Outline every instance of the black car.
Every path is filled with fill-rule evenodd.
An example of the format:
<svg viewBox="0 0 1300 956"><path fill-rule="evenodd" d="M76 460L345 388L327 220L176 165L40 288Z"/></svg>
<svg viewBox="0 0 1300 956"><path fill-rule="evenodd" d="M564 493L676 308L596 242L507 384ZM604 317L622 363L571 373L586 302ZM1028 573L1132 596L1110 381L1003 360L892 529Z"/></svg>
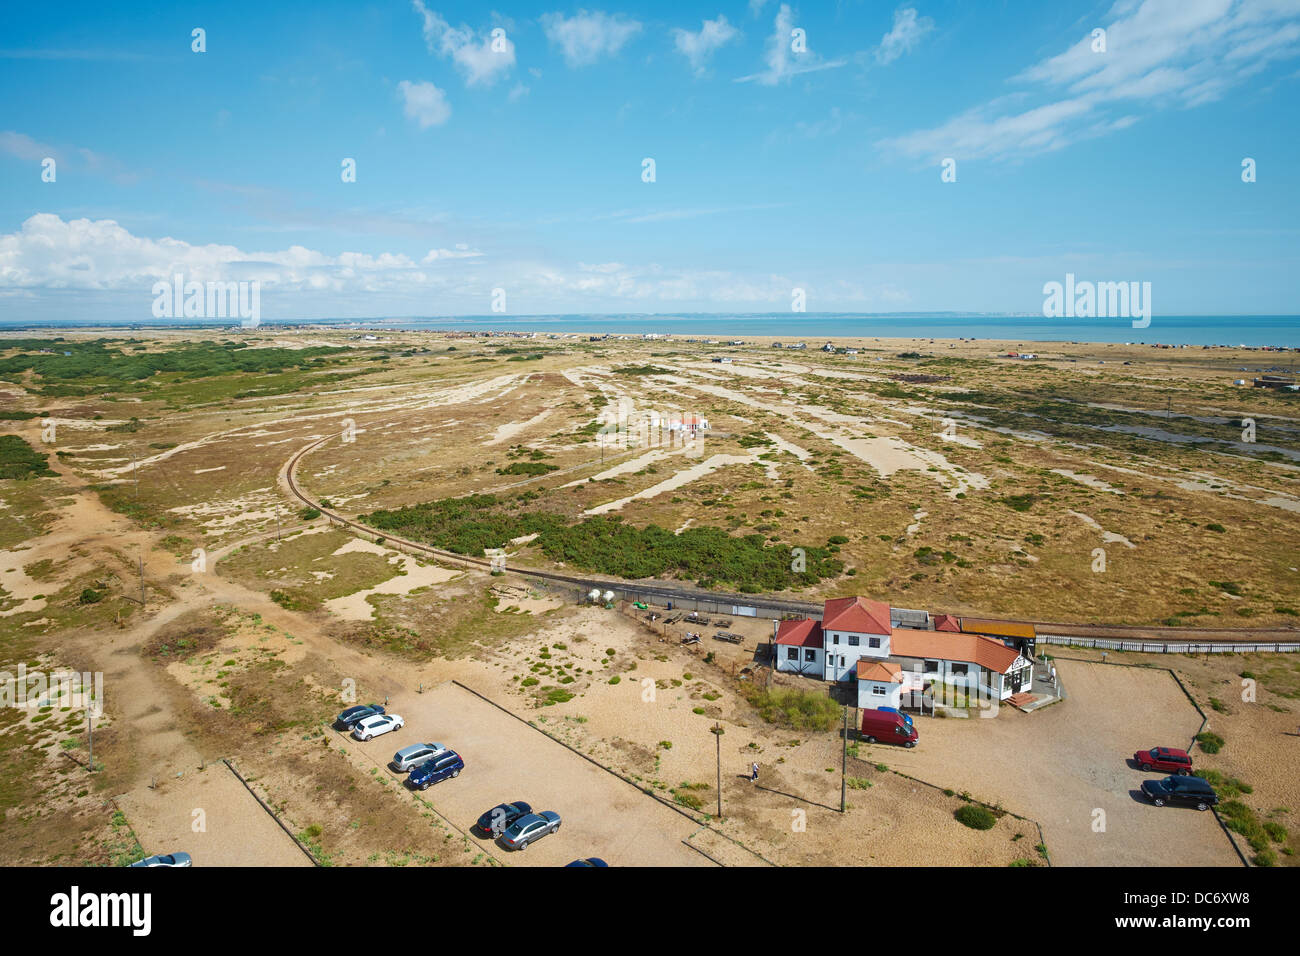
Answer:
<svg viewBox="0 0 1300 956"><path fill-rule="evenodd" d="M533 811L529 803L522 801L516 801L512 803L501 804L482 814L478 819L474 828L475 832L485 837L498 837L517 820Z"/></svg>
<svg viewBox="0 0 1300 956"><path fill-rule="evenodd" d="M1170 776L1163 779L1143 781L1141 791L1157 806L1191 806L1203 811L1218 804L1218 796L1211 785L1202 778L1190 776Z"/></svg>
<svg viewBox="0 0 1300 956"><path fill-rule="evenodd" d="M353 706L338 714L334 723L335 728L342 731L349 731L354 728L356 724L365 718L385 714L385 708L375 704Z"/></svg>

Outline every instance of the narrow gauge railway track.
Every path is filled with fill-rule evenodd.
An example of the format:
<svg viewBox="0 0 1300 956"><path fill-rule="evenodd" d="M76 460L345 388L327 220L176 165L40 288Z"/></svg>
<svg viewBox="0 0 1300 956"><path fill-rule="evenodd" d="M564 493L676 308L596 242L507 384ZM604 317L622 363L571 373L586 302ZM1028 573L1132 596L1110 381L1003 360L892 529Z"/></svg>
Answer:
<svg viewBox="0 0 1300 956"><path fill-rule="evenodd" d="M1276 641L1287 642L1300 639L1300 627L1225 628L1182 626L1087 624L1028 620L1040 634L1098 639L1141 639L1181 644L1197 640L1216 642L1235 641L1249 643ZM663 602L709 602L742 606L758 606L783 613L820 616L822 604L699 590L590 575L580 576L512 565L508 572L521 576L584 589L595 587L634 591L641 597L661 598ZM371 536L384 538L411 551L463 566L491 571L493 566L489 559L472 557L441 549L375 529L324 506L304 492L297 481L296 472L302 458L335 436L327 436L304 446L287 461L281 472L285 487L292 496L341 525Z"/></svg>

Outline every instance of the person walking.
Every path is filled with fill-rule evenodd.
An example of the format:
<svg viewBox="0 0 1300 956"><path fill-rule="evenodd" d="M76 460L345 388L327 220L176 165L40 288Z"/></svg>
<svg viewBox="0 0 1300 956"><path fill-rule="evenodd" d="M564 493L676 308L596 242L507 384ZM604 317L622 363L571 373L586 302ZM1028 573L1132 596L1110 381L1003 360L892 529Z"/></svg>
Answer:
<svg viewBox="0 0 1300 956"><path fill-rule="evenodd" d="M756 783L758 776L759 770L759 766L756 761L751 764L751 781Z"/></svg>

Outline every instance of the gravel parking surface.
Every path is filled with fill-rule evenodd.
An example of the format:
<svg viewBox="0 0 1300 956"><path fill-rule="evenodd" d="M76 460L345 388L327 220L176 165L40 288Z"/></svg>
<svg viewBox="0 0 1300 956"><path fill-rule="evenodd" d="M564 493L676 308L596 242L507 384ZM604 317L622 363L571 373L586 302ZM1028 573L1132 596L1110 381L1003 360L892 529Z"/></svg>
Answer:
<svg viewBox="0 0 1300 956"><path fill-rule="evenodd" d="M1069 698L1028 715L1004 706L994 719L918 719L921 740L915 749L890 748L890 766L929 782L957 790L1037 820L1041 824L1054 865L1135 866L1237 866L1241 864L1212 813L1180 808L1156 808L1142 796L1139 786L1149 775L1130 765L1133 752L1156 745L1186 748L1201 719L1169 673L1156 670L1057 660L1057 668ZM1102 819L1098 811L1104 812L1104 830L1094 829Z"/></svg>
<svg viewBox="0 0 1300 956"><path fill-rule="evenodd" d="M118 803L130 822L147 856L182 851L190 853L195 866L310 866L311 862L223 763L209 764L206 770L162 781L157 789L143 788L118 797ZM204 830L194 832L195 810L203 810Z"/></svg>
<svg viewBox="0 0 1300 956"><path fill-rule="evenodd" d="M710 866L708 858L682 843L700 826L456 684L446 683L419 694L406 694L393 698L388 709L405 717L406 728L361 744L349 738L346 748L377 764L395 780L406 780L387 766L395 751L414 742L436 741L459 753L467 765L459 776L434 785L420 795L458 828L468 831L480 814L500 803L523 799L537 811L552 810L561 815L561 829L521 851L508 851L488 840L473 837L499 859L511 865L560 866L579 858L598 856L612 865L669 866Z"/></svg>

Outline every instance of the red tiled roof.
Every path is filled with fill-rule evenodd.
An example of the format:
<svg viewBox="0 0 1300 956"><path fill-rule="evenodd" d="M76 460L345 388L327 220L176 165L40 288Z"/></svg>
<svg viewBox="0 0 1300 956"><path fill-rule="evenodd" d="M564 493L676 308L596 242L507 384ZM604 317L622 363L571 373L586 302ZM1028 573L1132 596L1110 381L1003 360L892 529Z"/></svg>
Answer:
<svg viewBox="0 0 1300 956"><path fill-rule="evenodd" d="M897 663L859 659L857 663L856 675L859 680L874 680L886 682L903 682L902 669Z"/></svg>
<svg viewBox="0 0 1300 956"><path fill-rule="evenodd" d="M892 655L913 658L944 660L973 663L997 673L1006 673L1019 655L1017 651L996 640L975 634L953 633L904 629L897 629L892 632L890 650Z"/></svg>
<svg viewBox="0 0 1300 956"><path fill-rule="evenodd" d="M957 632L961 631L960 619L957 616L949 614L940 614L933 617L934 629L938 631L951 632Z"/></svg>
<svg viewBox="0 0 1300 956"><path fill-rule="evenodd" d="M823 648L823 633L821 623L812 619L784 620L779 626L775 640L775 644L810 648Z"/></svg>
<svg viewBox="0 0 1300 956"><path fill-rule="evenodd" d="M890 606L884 603L859 597L827 600L824 604L822 624L823 629L859 633L887 635L891 630Z"/></svg>

